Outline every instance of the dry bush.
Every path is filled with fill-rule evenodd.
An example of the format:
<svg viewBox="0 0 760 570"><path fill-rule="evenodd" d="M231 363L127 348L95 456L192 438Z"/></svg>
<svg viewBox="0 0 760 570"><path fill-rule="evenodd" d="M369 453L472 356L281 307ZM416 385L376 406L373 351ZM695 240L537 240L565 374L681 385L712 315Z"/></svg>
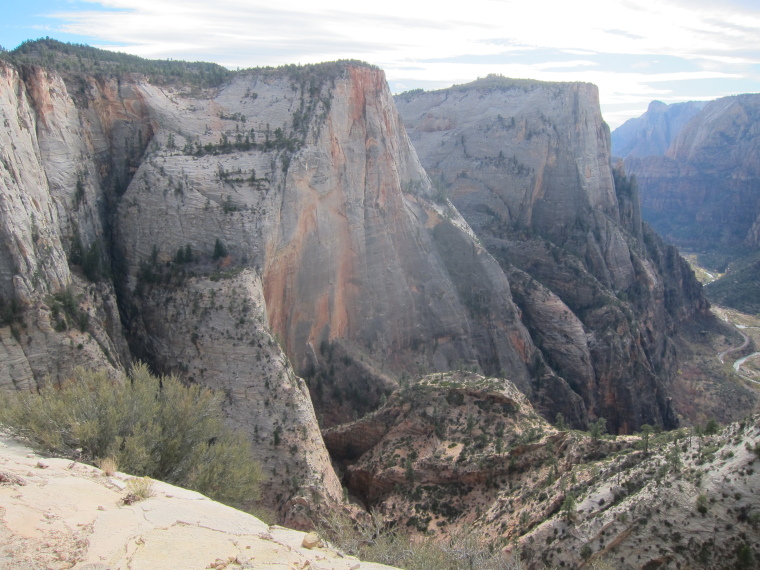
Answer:
<svg viewBox="0 0 760 570"><path fill-rule="evenodd" d="M118 468L118 463L115 457L107 457L101 459L97 461L97 465L106 476L113 476L117 472Z"/></svg>
<svg viewBox="0 0 760 570"><path fill-rule="evenodd" d="M186 386L174 377L157 377L150 374L146 366L140 365L114 383L106 373L76 369L74 379L62 386L47 386L37 394L17 392L0 393L0 424L13 435L23 438L39 450L63 457L81 457L86 461L113 457L122 470L138 476L147 476L198 491L218 501L236 505L258 500L261 471L247 440L224 425L220 399L207 389L196 385Z"/></svg>
<svg viewBox="0 0 760 570"><path fill-rule="evenodd" d="M153 496L154 496L153 480L149 477L135 477L127 481L127 488L129 495L132 495L139 500L144 500Z"/></svg>
<svg viewBox="0 0 760 570"><path fill-rule="evenodd" d="M388 527L377 514L372 513L361 521L352 520L347 514L334 512L322 517L317 523L318 533L340 550L366 561L375 562L412 570L459 570L463 568L476 568L480 570L519 570L523 568L518 554L508 557L499 549L483 544L477 531L471 528L460 530L443 539L412 537L395 528Z"/></svg>

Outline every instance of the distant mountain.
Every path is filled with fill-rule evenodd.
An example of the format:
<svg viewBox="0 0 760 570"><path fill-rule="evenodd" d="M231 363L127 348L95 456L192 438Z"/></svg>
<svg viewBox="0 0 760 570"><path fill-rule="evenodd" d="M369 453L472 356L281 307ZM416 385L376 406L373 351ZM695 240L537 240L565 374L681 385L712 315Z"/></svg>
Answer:
<svg viewBox="0 0 760 570"><path fill-rule="evenodd" d="M697 249L746 245L758 246L760 199L760 95L750 94L722 98L707 104L680 129L665 151L661 152L659 130L650 131L650 138L641 139L636 147L642 150L649 147L651 154L629 153L625 160L626 171L637 178L642 204L642 214L666 240L679 246ZM639 120L652 123L648 113ZM624 135L613 135L622 141Z"/></svg>
<svg viewBox="0 0 760 570"><path fill-rule="evenodd" d="M611 139L613 156L624 158L631 156L638 157L658 155L663 155L684 126L705 107L705 102L689 102L667 105L659 101L652 101L646 113L639 117L630 119L611 133Z"/></svg>
<svg viewBox="0 0 760 570"><path fill-rule="evenodd" d="M641 198L642 215L668 242L700 253L700 261L710 268L723 272L728 270L729 275L707 286L707 294L717 302L755 313L759 306L756 300L757 253L760 246L760 94L746 94L723 98L707 103L695 114L695 107L664 106L654 101L646 114L623 125L613 133L613 140L617 140L627 173L636 177ZM673 136L665 150L663 133L669 124ZM686 124L680 122L694 112Z"/></svg>

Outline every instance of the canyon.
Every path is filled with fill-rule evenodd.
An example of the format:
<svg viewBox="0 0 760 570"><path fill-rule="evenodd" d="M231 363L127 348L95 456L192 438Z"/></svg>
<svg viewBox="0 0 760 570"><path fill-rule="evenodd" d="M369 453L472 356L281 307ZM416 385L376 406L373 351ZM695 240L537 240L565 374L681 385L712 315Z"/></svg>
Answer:
<svg viewBox="0 0 760 570"><path fill-rule="evenodd" d="M706 287L707 294L716 302L752 313L760 310L757 300L758 252L758 234L760 206L757 195L758 113L760 98L757 94L743 94L706 102L669 105L653 102L647 112L638 119L632 119L617 129L613 136L628 173L636 177L642 204L642 215L669 242L699 255L700 262L711 270L728 274Z"/></svg>
<svg viewBox="0 0 760 570"><path fill-rule="evenodd" d="M480 378L497 378L485 399L464 391L470 416L474 399L483 400L489 414L521 411L510 425L511 438L533 428L559 440L552 426L560 413L569 427L585 429L603 419L612 434L630 434L648 423L668 430L701 417L702 410L689 407L686 380L678 373L711 341L736 334L709 314L707 301L688 264L641 219L637 188L620 168L611 167L610 131L602 120L595 86L489 78L448 90L392 96L381 69L356 61L226 72L204 64L113 59L108 53L44 40L0 60L0 388L32 391L68 381L79 363L117 373L142 360L158 373L173 374L222 394L229 424L246 434L266 476L264 503L284 525L309 529L313 514L347 503L333 462L340 462L351 492L371 507L396 479L365 465L397 416L386 411L418 385L437 393L429 407L441 414L451 388L419 379L458 373L482 390ZM758 399L750 392L728 406L732 421L754 410ZM449 476L483 481L483 472L465 456ZM699 382L709 371L696 372L688 381ZM422 436L414 428L403 437Z"/></svg>

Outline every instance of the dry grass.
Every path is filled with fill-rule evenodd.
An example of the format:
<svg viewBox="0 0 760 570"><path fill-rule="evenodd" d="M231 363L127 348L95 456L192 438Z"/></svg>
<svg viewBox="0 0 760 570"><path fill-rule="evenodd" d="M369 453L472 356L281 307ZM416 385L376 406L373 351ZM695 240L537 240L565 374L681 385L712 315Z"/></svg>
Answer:
<svg viewBox="0 0 760 570"><path fill-rule="evenodd" d="M144 500L154 496L153 481L151 478L146 476L147 477L137 477L130 479L127 483L127 487L129 494L137 498L137 500Z"/></svg>
<svg viewBox="0 0 760 570"><path fill-rule="evenodd" d="M116 473L118 469L118 465L117 460L113 457L108 457L100 459L97 463L98 467L102 470L103 474L107 476L112 476Z"/></svg>
<svg viewBox="0 0 760 570"><path fill-rule="evenodd" d="M480 570L522 570L519 551L507 556L497 546L492 548L483 542L481 533L469 527L457 530L445 538L435 539L428 537L412 537L397 527L389 527L377 513L371 513L365 517L354 521L347 513L331 512L317 521L316 525L320 536L326 538L332 545L345 552L365 560L395 566L409 570L459 570L465 568L476 568Z"/></svg>

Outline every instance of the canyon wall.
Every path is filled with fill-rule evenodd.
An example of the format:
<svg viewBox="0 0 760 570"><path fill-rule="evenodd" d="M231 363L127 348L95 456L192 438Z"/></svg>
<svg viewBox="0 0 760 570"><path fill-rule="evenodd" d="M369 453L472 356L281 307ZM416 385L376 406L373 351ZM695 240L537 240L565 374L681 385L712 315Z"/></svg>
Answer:
<svg viewBox="0 0 760 570"><path fill-rule="evenodd" d="M626 171L636 176L641 194L643 215L666 240L680 246L694 249L729 248L744 245L754 248L759 246L758 235L760 204L756 190L758 175L760 96L749 94L722 98L708 103L685 125L680 129L668 147L657 153L630 155L625 159Z"/></svg>
<svg viewBox="0 0 760 570"><path fill-rule="evenodd" d="M612 152L613 156L623 158L652 156L665 154L673 141L692 118L700 112L707 103L700 101L693 101L668 105L660 101L652 101L644 114L636 118L629 119L611 133Z"/></svg>
<svg viewBox="0 0 760 570"><path fill-rule="evenodd" d="M201 248L195 247L197 277L188 278L186 285L143 278L149 269L130 267L129 250L116 241L126 229L119 217L135 174L140 170L150 142L157 148L155 133L163 128L170 95L139 76L98 77L81 74L63 76L34 66L2 66L3 138L3 254L0 264L3 315L1 384L31 391L50 380L59 383L70 379L76 366L122 370L136 357L147 360L155 370L175 373L224 393L230 424L246 432L267 476L266 505L277 509L282 520L296 526L308 524L305 517L312 505L342 502L340 487L324 447L305 384L295 376L288 360L270 333L260 277L241 266L222 280L208 274L219 267L203 263ZM169 235L174 231L164 218L154 222ZM241 352L236 338L245 336L247 343ZM237 302L242 312L226 319ZM131 230L153 232L148 225ZM144 320L135 311L151 311ZM129 288L138 281L137 292ZM167 236L158 239L165 246Z"/></svg>
<svg viewBox="0 0 760 570"><path fill-rule="evenodd" d="M596 86L577 83L546 83L490 76L470 84L427 93L412 92L397 96L397 104L411 139L441 198L450 199L507 273L524 321L546 361L579 394L592 417L606 417L615 429L627 431L649 421L674 426L677 419L667 396L677 360L670 338L679 326L708 309L700 288L688 266L642 222L635 188L621 171L611 169L609 130L600 115Z"/></svg>
<svg viewBox="0 0 760 570"><path fill-rule="evenodd" d="M64 382L78 363L118 371L141 359L159 373L171 373L224 394L229 423L246 433L268 479L264 500L290 525L307 525L310 510L342 502L341 490L319 430L378 408L391 392L422 374L467 369L508 378L547 419L562 413L570 425L585 427L590 418L605 417L612 431L628 432L645 423L673 426L677 420L669 399L669 382L678 363L669 335L707 306L686 264L641 222L635 186L609 168L609 132L600 118L595 87L583 84L550 84L505 80L398 99L405 129L381 70L354 61L242 71L213 86L128 72L51 71L31 64L2 64L2 241L0 248L2 386L33 390L46 381Z"/></svg>

